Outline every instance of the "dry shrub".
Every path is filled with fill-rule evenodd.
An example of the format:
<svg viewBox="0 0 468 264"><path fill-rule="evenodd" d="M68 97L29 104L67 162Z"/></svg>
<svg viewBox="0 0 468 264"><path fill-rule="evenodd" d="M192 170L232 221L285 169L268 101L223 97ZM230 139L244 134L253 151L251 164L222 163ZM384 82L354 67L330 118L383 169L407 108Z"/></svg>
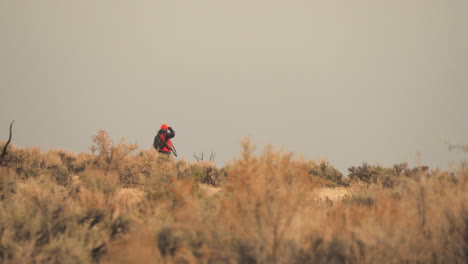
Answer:
<svg viewBox="0 0 468 264"><path fill-rule="evenodd" d="M306 204L314 185L309 173L308 162L293 159L291 153L276 153L271 146L268 146L260 157L253 157L252 152L254 147L247 138L242 144L243 150L241 159L229 165L228 170L228 181L225 186L226 193L221 201L222 209L220 222L231 234L231 247L239 257L239 261L254 261L262 263L275 263L283 259L287 248L288 240L292 239L290 229L292 223Z"/></svg>
<svg viewBox="0 0 468 264"><path fill-rule="evenodd" d="M0 200L3 200L8 198L13 194L17 191L16 190L17 182L16 177L13 176L13 173L11 169L7 168L0 167Z"/></svg>
<svg viewBox="0 0 468 264"><path fill-rule="evenodd" d="M209 161L198 161L196 162L192 162L186 165L186 169L183 174L179 174L179 178L194 177L196 181L206 184L214 186L220 186L225 182L227 178L227 172L223 169L218 169L214 163Z"/></svg>
<svg viewBox="0 0 468 264"><path fill-rule="evenodd" d="M342 173L340 172L326 161L316 162L312 161L308 163L310 167L309 169L309 173L314 176L320 179L318 182L320 186L328 187L349 186L348 179L343 177Z"/></svg>
<svg viewBox="0 0 468 264"><path fill-rule="evenodd" d="M188 162L159 154L152 150L141 150L135 153L136 147L123 141L115 145L106 133L101 132L94 138L95 154L84 153L76 154L61 150L41 151L37 148L24 149L12 148L0 170L0 263L315 263L466 263L468 254L468 169L463 163L455 174L421 167L411 169L403 164L389 168L363 166L354 168L356 181L349 186L331 189L322 186L348 185L347 180L326 162L305 161L286 152L276 151L270 145L258 156L253 154L254 147L247 138L242 144L243 150L240 157L221 169L208 162ZM320 199L323 192L334 190L343 194L333 199Z"/></svg>
<svg viewBox="0 0 468 264"><path fill-rule="evenodd" d="M98 167L109 171L113 169L117 169L121 166L123 161L124 163L124 158L132 152L137 149L137 144L126 144L124 137L120 141L116 146L114 142L110 137L106 131L100 130L97 135L92 137L94 145L89 148L93 153L97 153L95 160L95 165Z"/></svg>

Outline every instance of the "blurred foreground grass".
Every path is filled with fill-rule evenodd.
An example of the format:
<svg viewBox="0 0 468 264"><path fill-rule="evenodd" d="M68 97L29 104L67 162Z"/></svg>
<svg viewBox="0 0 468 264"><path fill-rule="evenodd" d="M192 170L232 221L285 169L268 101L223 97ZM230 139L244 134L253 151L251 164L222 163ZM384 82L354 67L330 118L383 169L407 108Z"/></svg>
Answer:
<svg viewBox="0 0 468 264"><path fill-rule="evenodd" d="M405 164L398 164L391 168L381 168L365 164L351 168L349 177L344 177L328 163L302 160L289 153L275 151L272 147L267 147L260 156L253 156L253 145L247 140L243 140L241 156L221 169L209 162L188 162L160 156L152 150L138 150L137 145L127 144L123 139L116 145L104 131L100 131L93 139L92 153L73 153L61 150L41 151L37 148L21 149L13 147L9 152L0 171L0 263L468 263L468 170L462 163L455 173L431 170L426 167L410 168Z"/></svg>

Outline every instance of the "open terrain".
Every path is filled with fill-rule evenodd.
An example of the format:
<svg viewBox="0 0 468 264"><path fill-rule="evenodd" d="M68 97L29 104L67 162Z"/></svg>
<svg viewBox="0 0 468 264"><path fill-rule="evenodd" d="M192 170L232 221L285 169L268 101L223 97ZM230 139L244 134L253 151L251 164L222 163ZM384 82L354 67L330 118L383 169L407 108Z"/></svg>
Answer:
<svg viewBox="0 0 468 264"><path fill-rule="evenodd" d="M305 160L268 146L259 156L252 155L253 145L247 140L243 141L240 156L221 169L207 161L189 162L160 156L152 150L139 150L137 146L122 141L115 145L106 132L101 131L94 138L90 153L73 153L62 150L41 151L37 148L22 149L11 146L0 167L0 263L467 263L468 256L468 168L462 164L453 172L434 170L423 166L412 168L405 164L397 164L390 169L366 164L351 168L348 176L343 176L328 163Z"/></svg>

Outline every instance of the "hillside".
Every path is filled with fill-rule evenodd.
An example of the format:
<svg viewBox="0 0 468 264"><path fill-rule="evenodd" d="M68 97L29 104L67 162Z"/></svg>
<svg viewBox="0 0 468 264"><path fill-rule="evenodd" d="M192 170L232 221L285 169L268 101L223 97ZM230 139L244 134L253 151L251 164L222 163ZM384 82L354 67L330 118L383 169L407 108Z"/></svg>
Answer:
<svg viewBox="0 0 468 264"><path fill-rule="evenodd" d="M37 148L24 149L11 147L0 168L0 263L430 263L466 263L468 254L468 169L461 164L456 173L397 165L392 168L381 168L365 164L351 168L349 177L343 177L329 163L303 160L290 153L279 152L268 146L259 157L252 154L252 144L247 140L242 143L243 150L237 159L220 169L209 162L189 162L159 156L152 150L139 150L136 146L122 141L115 145L104 131L93 138L92 153L73 153L61 150L42 151Z"/></svg>

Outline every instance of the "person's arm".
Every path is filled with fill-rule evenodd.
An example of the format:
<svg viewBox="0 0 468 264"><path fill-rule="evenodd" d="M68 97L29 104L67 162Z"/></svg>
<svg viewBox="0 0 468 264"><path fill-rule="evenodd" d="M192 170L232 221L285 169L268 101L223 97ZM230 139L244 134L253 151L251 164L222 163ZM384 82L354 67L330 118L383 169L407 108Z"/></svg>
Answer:
<svg viewBox="0 0 468 264"><path fill-rule="evenodd" d="M173 127L168 127L168 131L169 130L166 136L166 139L170 139L174 137L175 135L175 131L171 128Z"/></svg>

